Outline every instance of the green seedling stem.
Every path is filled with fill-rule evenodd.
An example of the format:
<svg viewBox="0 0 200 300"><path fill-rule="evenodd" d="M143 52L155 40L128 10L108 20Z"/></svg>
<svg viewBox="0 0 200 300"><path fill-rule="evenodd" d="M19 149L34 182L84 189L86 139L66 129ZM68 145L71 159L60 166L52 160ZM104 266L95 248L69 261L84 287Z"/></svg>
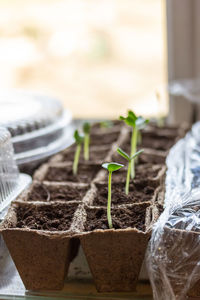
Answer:
<svg viewBox="0 0 200 300"><path fill-rule="evenodd" d="M89 159L89 152L90 136L90 129L91 127L89 123L87 122L83 124L84 140L84 158L87 162Z"/></svg>
<svg viewBox="0 0 200 300"><path fill-rule="evenodd" d="M138 131L136 125L135 128L134 126L132 130L131 145L131 155L129 156L133 156L137 149L137 143ZM131 178L134 179L135 175L135 164L134 160L131 160Z"/></svg>
<svg viewBox="0 0 200 300"><path fill-rule="evenodd" d="M127 196L129 193L130 178L131 170L131 162L135 160L144 150L143 149L137 152L136 152L131 156L130 156L124 151L120 148L118 148L117 151L120 155L128 161L128 166L126 179L125 192ZM135 178L135 173L134 176Z"/></svg>
<svg viewBox="0 0 200 300"><path fill-rule="evenodd" d="M130 156L133 156L135 152L136 154L137 148L138 136L140 133L139 131L144 128L149 121L140 116L137 117L133 111L129 110L128 112L128 116L126 117L124 117L120 116L120 120L122 120L129 126L131 126L132 130L131 143L131 147ZM131 162L131 171L130 169L131 174L131 178L133 179L135 175L135 164L133 159ZM141 140L141 135L140 138Z"/></svg>
<svg viewBox="0 0 200 300"><path fill-rule="evenodd" d="M77 175L78 169L79 159L81 150L81 146L83 142L84 137L80 136L78 130L75 130L74 134L74 138L77 146L76 149L74 157L73 168L73 174L76 175Z"/></svg>
<svg viewBox="0 0 200 300"><path fill-rule="evenodd" d="M124 166L124 165L112 162L110 163L106 163L102 164L102 167L108 170L109 173L108 178L108 191L107 208L107 217L109 229L111 229L113 228L111 214L111 208L112 190L112 174L113 172L118 170Z"/></svg>

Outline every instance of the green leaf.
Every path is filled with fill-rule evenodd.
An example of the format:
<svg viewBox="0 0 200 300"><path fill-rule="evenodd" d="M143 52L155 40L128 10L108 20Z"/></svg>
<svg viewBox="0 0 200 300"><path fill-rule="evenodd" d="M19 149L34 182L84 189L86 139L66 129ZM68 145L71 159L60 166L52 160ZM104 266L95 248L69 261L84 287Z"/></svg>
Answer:
<svg viewBox="0 0 200 300"><path fill-rule="evenodd" d="M128 113L128 117L132 118L133 120L137 120L137 117L133 111L129 110Z"/></svg>
<svg viewBox="0 0 200 300"><path fill-rule="evenodd" d="M137 118L133 111L129 110L128 112L128 116L126 117L120 116L120 120L123 120L128 126L135 127L135 123L137 119Z"/></svg>
<svg viewBox="0 0 200 300"><path fill-rule="evenodd" d="M145 150L143 149L140 150L131 156L130 160L134 159L135 158L139 155Z"/></svg>
<svg viewBox="0 0 200 300"><path fill-rule="evenodd" d="M110 163L106 163L102 164L102 167L106 169L110 172L116 171L125 166L122 164L117 163L113 162Z"/></svg>
<svg viewBox="0 0 200 300"><path fill-rule="evenodd" d="M130 117L125 117L127 118L120 116L120 120L122 120L129 126L134 127L135 125L135 120L134 120Z"/></svg>
<svg viewBox="0 0 200 300"><path fill-rule="evenodd" d="M77 144L81 144L83 142L84 138L83 136L79 134L78 130L75 130L74 134L74 138Z"/></svg>
<svg viewBox="0 0 200 300"><path fill-rule="evenodd" d="M120 116L120 120L122 120L129 126L134 127L136 126L138 130L143 129L149 121L150 120L145 119L142 117L141 116L137 117L133 111L129 110L128 112L128 116L126 117Z"/></svg>
<svg viewBox="0 0 200 300"><path fill-rule="evenodd" d="M136 121L135 123L137 128L137 129L141 129L145 128L146 124L150 122L149 121L148 119L145 119L141 116L139 116Z"/></svg>
<svg viewBox="0 0 200 300"><path fill-rule="evenodd" d="M83 124L83 131L85 134L89 134L90 133L90 129L91 127L90 123L86 122Z"/></svg>
<svg viewBox="0 0 200 300"><path fill-rule="evenodd" d="M124 151L120 148L118 148L117 151L119 154L127 160L130 161L130 156Z"/></svg>

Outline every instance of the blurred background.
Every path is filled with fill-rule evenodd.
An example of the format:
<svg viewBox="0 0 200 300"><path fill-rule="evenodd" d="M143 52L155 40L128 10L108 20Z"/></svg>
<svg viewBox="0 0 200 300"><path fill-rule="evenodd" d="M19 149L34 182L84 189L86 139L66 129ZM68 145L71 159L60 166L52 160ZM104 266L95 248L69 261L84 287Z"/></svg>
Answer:
<svg viewBox="0 0 200 300"><path fill-rule="evenodd" d="M159 102L156 96L156 91L167 79L165 32L166 24L165 15L165 0L39 0L0 0L0 88L15 88L32 90L61 99L64 105L72 111L74 116L80 118L114 118L123 113L129 108L146 115L153 115L166 114L168 107L168 102L163 96Z"/></svg>

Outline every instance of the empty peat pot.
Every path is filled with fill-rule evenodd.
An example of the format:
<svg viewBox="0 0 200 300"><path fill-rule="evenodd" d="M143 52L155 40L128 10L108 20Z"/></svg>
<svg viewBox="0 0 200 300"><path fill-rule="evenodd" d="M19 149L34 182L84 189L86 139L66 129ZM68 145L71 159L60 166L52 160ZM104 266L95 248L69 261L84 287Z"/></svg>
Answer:
<svg viewBox="0 0 200 300"><path fill-rule="evenodd" d="M143 204L128 205L122 208L113 208L111 212L112 214L112 220L114 229L108 229L106 212L106 208L100 207L85 207L86 219L84 227L84 231L79 237L95 283L96 287L99 292L111 292L132 291L136 289L137 282L149 239L151 234L151 227L156 218L157 210L149 203L141 203Z"/></svg>
<svg viewBox="0 0 200 300"><path fill-rule="evenodd" d="M71 236L70 228L74 213L79 203L54 203L48 204L34 203L28 203L16 201L11 206L5 219L1 225L0 229L9 251L16 266L22 280L27 290L55 290L62 289L64 283L64 279L67 273L70 261L73 255L74 247L75 245Z"/></svg>

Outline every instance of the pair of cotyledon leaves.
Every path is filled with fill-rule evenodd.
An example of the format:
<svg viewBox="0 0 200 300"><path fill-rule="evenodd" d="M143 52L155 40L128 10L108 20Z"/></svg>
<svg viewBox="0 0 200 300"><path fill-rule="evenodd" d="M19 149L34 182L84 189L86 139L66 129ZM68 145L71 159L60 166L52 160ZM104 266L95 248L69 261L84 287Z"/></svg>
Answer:
<svg viewBox="0 0 200 300"><path fill-rule="evenodd" d="M76 142L76 144L82 144L82 143L84 140L84 136L80 134L79 134L78 130L75 130L74 134L74 138ZM91 125L87 122L86 121L83 125L83 131L85 134L89 134L90 132Z"/></svg>
<svg viewBox="0 0 200 300"><path fill-rule="evenodd" d="M135 127L140 130L141 129L143 129L149 121L148 119L144 119L144 118L140 116L138 118L134 113L134 112L129 110L128 112L128 116L126 117L120 116L120 120L123 120L128 126Z"/></svg>
<svg viewBox="0 0 200 300"><path fill-rule="evenodd" d="M117 163L113 162L109 162L111 163L106 163L102 164L102 166L103 168L108 170L108 172L112 172L116 171L120 169L125 166L122 164ZM120 148L119 149L118 147L117 152L127 160L130 162L130 161L138 156L138 155L144 151L143 149L138 151L134 155L130 157L127 153Z"/></svg>

